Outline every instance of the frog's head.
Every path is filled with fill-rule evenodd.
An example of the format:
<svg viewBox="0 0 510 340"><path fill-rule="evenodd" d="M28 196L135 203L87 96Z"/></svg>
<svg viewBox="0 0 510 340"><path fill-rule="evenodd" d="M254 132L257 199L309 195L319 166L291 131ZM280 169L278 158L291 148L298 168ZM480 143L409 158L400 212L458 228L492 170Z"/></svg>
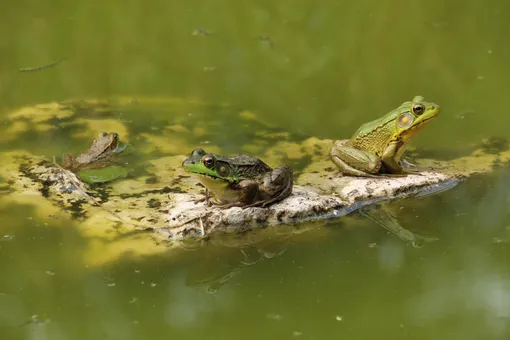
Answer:
<svg viewBox="0 0 510 340"><path fill-rule="evenodd" d="M211 153L206 153L204 149L199 148L192 151L190 157L183 161L182 165L186 171L204 178L215 180L221 180L232 183L237 181L237 177L234 166L223 158L220 161L217 156Z"/></svg>
<svg viewBox="0 0 510 340"><path fill-rule="evenodd" d="M109 139L111 144L114 145L118 145L119 139L119 137L118 133L114 132L106 133L107 132L102 132L101 135L103 138L105 137Z"/></svg>
<svg viewBox="0 0 510 340"><path fill-rule="evenodd" d="M96 150L100 152L106 151L107 150L112 151L116 149L119 143L119 136L117 133L113 132L108 133L106 132L101 132L95 140L94 140L92 145L90 149L92 150Z"/></svg>
<svg viewBox="0 0 510 340"><path fill-rule="evenodd" d="M441 108L437 104L430 102L426 102L422 96L415 96L412 101L405 102L400 107L395 110L396 135L406 140L409 139L415 135L429 122L439 114Z"/></svg>

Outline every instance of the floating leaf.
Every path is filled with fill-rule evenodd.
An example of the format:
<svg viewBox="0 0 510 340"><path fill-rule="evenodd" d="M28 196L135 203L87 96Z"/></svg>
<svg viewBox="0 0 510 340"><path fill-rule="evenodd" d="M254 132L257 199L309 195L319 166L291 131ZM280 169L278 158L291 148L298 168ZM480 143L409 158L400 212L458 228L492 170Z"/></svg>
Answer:
<svg viewBox="0 0 510 340"><path fill-rule="evenodd" d="M124 178L128 176L129 170L123 167L114 165L108 167L100 169L93 169L80 171L77 176L83 181L89 184L109 182L120 178Z"/></svg>

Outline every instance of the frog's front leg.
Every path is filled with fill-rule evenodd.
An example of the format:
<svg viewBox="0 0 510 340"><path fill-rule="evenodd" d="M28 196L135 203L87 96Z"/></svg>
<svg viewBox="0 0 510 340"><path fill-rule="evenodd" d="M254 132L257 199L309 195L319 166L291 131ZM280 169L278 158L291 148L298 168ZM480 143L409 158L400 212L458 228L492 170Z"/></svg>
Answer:
<svg viewBox="0 0 510 340"><path fill-rule="evenodd" d="M210 192L206 187L205 190L204 197L194 200L195 204L201 203L204 202L207 207L211 207L213 205Z"/></svg>
<svg viewBox="0 0 510 340"><path fill-rule="evenodd" d="M399 158L398 153L404 153L401 149L403 143L399 141L394 141L388 146L381 157L384 173L391 175L395 175L404 176L410 173L418 173L419 171L415 165L409 162L402 158L397 160Z"/></svg>
<svg viewBox="0 0 510 340"><path fill-rule="evenodd" d="M378 177L374 175L378 173L381 167L381 161L377 155L371 152L360 150L352 147L346 146L344 141L336 141L330 152L330 157L334 164L339 168L342 173L346 175L366 177Z"/></svg>
<svg viewBox="0 0 510 340"><path fill-rule="evenodd" d="M381 157L381 160L385 173L394 174L401 174L404 172L402 166L399 161L396 160L396 155L399 148L402 147L403 142L395 141L390 143L386 149Z"/></svg>
<svg viewBox="0 0 510 340"><path fill-rule="evenodd" d="M233 207L247 207L254 202L258 201L260 199L260 195L258 183L254 181L249 179L245 179L236 184L231 185L230 189L235 190L239 192L238 199L234 202L229 203L218 206L221 209L227 209Z"/></svg>
<svg viewBox="0 0 510 340"><path fill-rule="evenodd" d="M262 199L244 207L255 207L257 206L266 207L273 203L283 200L292 193L293 183L293 169L286 165L280 165L271 172L264 175L262 186L259 190Z"/></svg>
<svg viewBox="0 0 510 340"><path fill-rule="evenodd" d="M211 207L212 205L211 196L210 192L206 187L205 189L205 196L204 200L206 204L207 207Z"/></svg>

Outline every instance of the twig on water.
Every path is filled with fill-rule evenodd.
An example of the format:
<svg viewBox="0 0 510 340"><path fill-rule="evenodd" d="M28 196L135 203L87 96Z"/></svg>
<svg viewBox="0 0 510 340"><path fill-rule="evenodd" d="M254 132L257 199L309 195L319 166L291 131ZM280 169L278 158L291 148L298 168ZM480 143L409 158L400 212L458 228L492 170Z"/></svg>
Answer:
<svg viewBox="0 0 510 340"><path fill-rule="evenodd" d="M30 68L32 67L26 68L21 68L17 71L22 72L34 72L39 71L57 66L58 65L68 59L69 58L65 57L61 59L56 61L49 64L38 67Z"/></svg>

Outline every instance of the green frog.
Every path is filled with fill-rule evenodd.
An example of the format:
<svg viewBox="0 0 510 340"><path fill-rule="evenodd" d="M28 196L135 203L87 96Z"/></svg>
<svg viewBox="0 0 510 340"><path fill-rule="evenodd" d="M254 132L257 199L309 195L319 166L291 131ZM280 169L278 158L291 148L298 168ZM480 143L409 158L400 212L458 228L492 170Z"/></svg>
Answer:
<svg viewBox="0 0 510 340"><path fill-rule="evenodd" d="M192 151L191 155L182 164L185 170L191 173L206 187L206 204L211 205L210 195L212 194L212 202L221 208L240 207L266 207L287 197L291 194L293 185L293 170L285 165L281 165L274 169L259 159L248 155L241 155L229 157L208 153L201 148Z"/></svg>
<svg viewBox="0 0 510 340"><path fill-rule="evenodd" d="M381 174L405 174L403 166L413 166L401 158L411 139L419 133L424 126L439 114L440 108L436 103L426 102L422 96L415 96L412 101L405 102L381 118L362 125L349 140L336 141L330 152L331 159L344 175L375 177Z"/></svg>
<svg viewBox="0 0 510 340"><path fill-rule="evenodd" d="M119 135L114 132L108 133L102 132L93 142L89 149L85 152L76 157L68 154L65 154L63 158L63 167L74 171L95 168L101 168L110 165L109 157L117 150L119 143Z"/></svg>

